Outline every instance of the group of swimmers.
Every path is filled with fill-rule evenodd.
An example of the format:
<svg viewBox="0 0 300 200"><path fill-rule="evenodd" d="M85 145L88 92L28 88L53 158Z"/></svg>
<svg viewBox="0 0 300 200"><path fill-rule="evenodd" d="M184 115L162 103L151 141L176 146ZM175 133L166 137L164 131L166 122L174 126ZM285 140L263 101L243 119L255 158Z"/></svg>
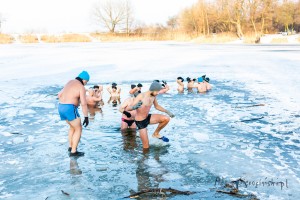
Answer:
<svg viewBox="0 0 300 200"><path fill-rule="evenodd" d="M152 136L165 142L169 142L169 139L165 136L160 135L160 131L168 124L171 118L176 117L173 113L162 107L158 102L156 98L158 94L166 93L170 88L166 81L154 80L151 84L148 91L144 92L141 91L143 86L140 82L136 85L132 84L129 93L131 96L128 98L121 104L120 99L121 89L116 83L113 83L107 87L110 97L108 103L112 102L113 107L120 104L119 110L122 114L121 123L121 131L123 132L129 130L135 131L138 130L144 149L149 149L149 142L147 130L147 126L150 124L158 124ZM104 104L103 99L103 85L95 85L86 91L85 86L90 78L88 72L82 71L75 79L68 82L58 94L59 101L58 110L61 120L65 120L69 126L68 139L69 137L69 146L68 150L70 156L83 156L84 152L77 151L77 147L81 137L83 124L86 127L89 123L88 113L90 112L90 118L92 118L92 113L95 113L95 109L101 109ZM205 92L211 89L209 82L209 78L204 76L197 79L198 82L196 86L196 79L187 78L188 83L187 88L189 92L193 92L193 88L197 88L199 93ZM183 93L184 89L183 78L178 76L177 80L179 93ZM78 111L79 102L81 104L84 117L83 123L81 126L81 120ZM155 109L168 114L166 115L149 113L153 104Z"/></svg>
<svg viewBox="0 0 300 200"><path fill-rule="evenodd" d="M186 78L187 83L187 87L188 93L194 93L193 87L194 88L196 88L198 93L204 93L212 89L212 87L209 83L210 81L209 77L206 77L206 75L201 76L203 77L194 78L192 79L189 77ZM182 77L178 77L177 79L178 89L177 87L178 93L184 93L184 80Z"/></svg>

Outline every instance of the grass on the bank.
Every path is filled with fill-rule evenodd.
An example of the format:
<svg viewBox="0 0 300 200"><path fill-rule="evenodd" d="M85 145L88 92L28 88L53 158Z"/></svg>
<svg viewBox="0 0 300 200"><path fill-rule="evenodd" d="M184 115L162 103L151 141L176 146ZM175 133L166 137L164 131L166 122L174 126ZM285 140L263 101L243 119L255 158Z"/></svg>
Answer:
<svg viewBox="0 0 300 200"><path fill-rule="evenodd" d="M139 41L164 41L168 40L179 41L188 41L192 39L193 38L189 35L185 34L176 32L164 32L160 33L146 33L136 34L130 33L132 34L120 33L113 33L115 34L109 33L92 33L89 35L99 41L106 42L120 42Z"/></svg>
<svg viewBox="0 0 300 200"><path fill-rule="evenodd" d="M193 41L197 43L203 43L207 44L212 43L224 43L236 41L238 38L235 34L227 33L220 33L218 34L212 34L205 36L200 36L194 39Z"/></svg>
<svg viewBox="0 0 300 200"><path fill-rule="evenodd" d="M61 42L91 42L91 40L88 36L79 34L65 34L60 37Z"/></svg>
<svg viewBox="0 0 300 200"><path fill-rule="evenodd" d="M13 43L14 39L13 37L7 34L0 34L0 44L8 44Z"/></svg>
<svg viewBox="0 0 300 200"><path fill-rule="evenodd" d="M39 42L37 36L28 34L29 35L20 35L19 40L23 43L37 43Z"/></svg>
<svg viewBox="0 0 300 200"><path fill-rule="evenodd" d="M80 34L64 34L59 36L49 35L43 35L41 38L42 41L48 43L58 43L63 42L61 43L68 42L91 42L91 40L88 36Z"/></svg>
<svg viewBox="0 0 300 200"><path fill-rule="evenodd" d="M273 38L271 41L271 43L275 43L276 44L280 43L281 44L288 43L288 39L286 38Z"/></svg>
<svg viewBox="0 0 300 200"><path fill-rule="evenodd" d="M41 37L41 41L48 43L56 43L60 42L60 41L59 37L52 35L42 35Z"/></svg>

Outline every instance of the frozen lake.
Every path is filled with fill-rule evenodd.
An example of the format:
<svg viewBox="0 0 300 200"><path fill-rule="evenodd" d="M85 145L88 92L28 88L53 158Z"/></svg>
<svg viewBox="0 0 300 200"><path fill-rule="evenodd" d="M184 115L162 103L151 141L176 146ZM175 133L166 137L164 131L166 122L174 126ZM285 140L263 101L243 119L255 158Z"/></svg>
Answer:
<svg viewBox="0 0 300 200"><path fill-rule="evenodd" d="M1 71L0 92L0 199L120 199L135 191L151 188L172 188L184 191L193 191L197 193L189 196L170 195L167 199L241 199L236 197L216 192L224 183L241 178L250 184L239 186L241 193L254 194L261 199L300 199L300 134L300 45L199 45L188 43L158 42L134 42L128 43L44 44L22 44L0 45L0 67ZM104 105L102 113L97 113L83 133L79 149L85 152L85 156L77 159L70 159L67 152L68 145L67 136L68 127L65 122L59 120L56 95L68 80L75 78L81 70L86 70L92 75L87 87L97 84L102 84L106 87L114 81L122 88L121 101L127 99L130 84L142 82L144 92L154 79L167 80L171 88L168 94L158 96L158 102L176 115L161 133L171 139L167 145L150 137L156 126L149 126L150 152L143 154L140 137L123 137L120 132L120 114L115 107L107 104L108 92L104 92ZM204 74L210 77L213 90L205 95L191 94L178 95L176 90L177 86L175 81L178 76L187 77L198 77ZM160 195L148 199L165 199ZM264 106L251 107L256 104L264 104ZM153 109L151 113L160 113ZM275 183L270 185L264 182ZM63 194L62 190L70 195Z"/></svg>

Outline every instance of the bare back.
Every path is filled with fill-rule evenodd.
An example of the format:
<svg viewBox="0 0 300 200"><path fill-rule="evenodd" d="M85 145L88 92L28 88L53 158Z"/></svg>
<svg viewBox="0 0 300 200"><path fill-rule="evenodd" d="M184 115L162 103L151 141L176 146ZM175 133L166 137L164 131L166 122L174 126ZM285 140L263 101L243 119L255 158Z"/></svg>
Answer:
<svg viewBox="0 0 300 200"><path fill-rule="evenodd" d="M205 93L207 91L206 84L202 82L200 83L198 83L198 88L197 86L198 92L199 93Z"/></svg>
<svg viewBox="0 0 300 200"><path fill-rule="evenodd" d="M194 82L195 81L190 81L187 85L188 92L193 92Z"/></svg>
<svg viewBox="0 0 300 200"><path fill-rule="evenodd" d="M138 111L134 110L129 111L128 108L133 106L134 99L133 97L129 97L129 98L125 100L121 106L123 109L131 114L131 116L129 119L124 113L122 116L124 119L133 120L135 119L136 113Z"/></svg>
<svg viewBox="0 0 300 200"><path fill-rule="evenodd" d="M80 91L83 90L85 91L84 86L77 80L72 80L68 82L63 89L59 94L59 102L63 104L72 104L76 106L80 105L79 104L80 95Z"/></svg>

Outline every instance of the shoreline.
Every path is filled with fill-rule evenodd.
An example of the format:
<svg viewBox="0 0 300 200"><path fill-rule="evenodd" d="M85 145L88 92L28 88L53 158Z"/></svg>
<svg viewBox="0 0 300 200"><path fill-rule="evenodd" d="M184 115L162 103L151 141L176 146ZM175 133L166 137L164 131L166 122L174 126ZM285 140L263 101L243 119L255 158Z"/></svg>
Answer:
<svg viewBox="0 0 300 200"><path fill-rule="evenodd" d="M260 38L260 42L255 42L253 36L247 36L242 39L237 38L233 35L226 35L222 34L218 35L202 36L194 37L186 35L179 34L169 35L157 35L153 34L133 35L117 34L113 35L109 34L87 33L56 34L51 35L49 34L4 34L0 33L0 44L40 44L67 43L90 43L99 42L103 43L110 42L173 42L189 42L199 44L243 44L241 45L250 44L258 44L256 45L265 44L300 44L300 34L289 35L277 34L266 34Z"/></svg>

